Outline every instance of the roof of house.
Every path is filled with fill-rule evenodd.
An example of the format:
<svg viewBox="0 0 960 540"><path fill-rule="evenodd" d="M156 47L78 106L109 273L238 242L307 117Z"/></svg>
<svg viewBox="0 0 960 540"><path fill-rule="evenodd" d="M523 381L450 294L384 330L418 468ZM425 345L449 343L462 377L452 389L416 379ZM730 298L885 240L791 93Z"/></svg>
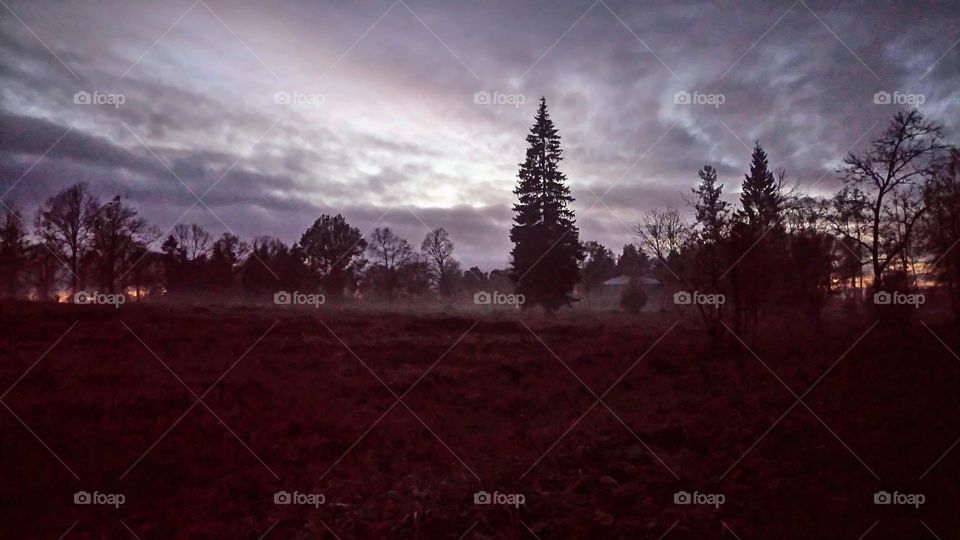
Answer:
<svg viewBox="0 0 960 540"><path fill-rule="evenodd" d="M620 275L605 281L602 286L625 286L630 280L630 276ZM661 284L660 280L645 276L637 278L640 284L646 286L656 286Z"/></svg>

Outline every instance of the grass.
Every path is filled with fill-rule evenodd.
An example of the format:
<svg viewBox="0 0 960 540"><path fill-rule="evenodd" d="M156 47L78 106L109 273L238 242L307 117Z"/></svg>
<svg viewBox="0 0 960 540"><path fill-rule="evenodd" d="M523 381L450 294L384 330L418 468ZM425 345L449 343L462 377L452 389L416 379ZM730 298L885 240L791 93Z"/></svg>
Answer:
<svg viewBox="0 0 960 540"><path fill-rule="evenodd" d="M14 538L105 538L344 538L786 538L858 538L872 526L868 538L923 538L933 530L943 539L960 530L956 511L960 455L945 453L960 435L960 363L943 344L958 350L957 331L942 324L893 326L868 320L832 320L820 331L782 324L765 330L750 352L729 333L720 353L711 358L696 323L669 313L628 317L615 313L562 315L554 320L514 311L495 314L390 312L141 305L105 307L23 303L0 305L0 385L7 410L0 412L0 530ZM879 490L926 494L921 508L874 505L873 494ZM124 493L121 507L73 505L74 492ZM325 494L323 506L275 505L275 491ZM524 494L522 507L473 504L476 491ZM721 507L673 504L677 491L724 494Z"/></svg>

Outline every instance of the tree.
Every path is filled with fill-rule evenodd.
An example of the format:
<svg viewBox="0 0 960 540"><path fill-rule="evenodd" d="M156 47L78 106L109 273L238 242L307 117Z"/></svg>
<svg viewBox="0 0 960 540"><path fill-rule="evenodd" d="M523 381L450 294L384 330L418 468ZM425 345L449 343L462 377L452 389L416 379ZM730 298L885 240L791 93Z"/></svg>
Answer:
<svg viewBox="0 0 960 540"><path fill-rule="evenodd" d="M197 224L177 224L162 246L165 288L169 292L196 292L202 290L207 279L207 267L209 248L210 234Z"/></svg>
<svg viewBox="0 0 960 540"><path fill-rule="evenodd" d="M452 258L454 247L447 231L443 228L437 228L427 233L421 245L421 250L429 261L438 291L441 295L450 296L453 291L450 275L453 269L451 263L455 262Z"/></svg>
<svg viewBox="0 0 960 540"><path fill-rule="evenodd" d="M741 188L739 220L744 223L756 234L763 234L767 229L782 225L782 215L783 199L781 193L783 183L778 181L769 169L767 155L757 140L751 158L750 172L746 174Z"/></svg>
<svg viewBox="0 0 960 540"><path fill-rule="evenodd" d="M865 255L866 238L869 234L869 203L867 195L857 188L850 186L846 186L830 199L826 216L829 228L832 233L840 237L839 246L841 250L839 268L839 274L844 281L849 280L850 288L863 287L863 267L866 262Z"/></svg>
<svg viewBox="0 0 960 540"><path fill-rule="evenodd" d="M27 249L27 274L26 278L28 286L32 289L36 299L42 301L56 300L56 292L58 273L67 266L51 251L49 246L41 242L29 245Z"/></svg>
<svg viewBox="0 0 960 540"><path fill-rule="evenodd" d="M700 183L693 193L695 197L693 204L695 211L694 234L691 248L693 262L690 280L692 288L715 294L722 294L721 280L724 272L724 249L727 243L726 236L729 225L729 206L722 198L723 185L717 183L717 172L711 165L705 165L699 172ZM697 308L706 327L712 350L716 350L723 332L721 326L723 319L723 303L713 307L698 304ZM761 212L758 205L754 210L759 216ZM757 198L751 195L751 199Z"/></svg>
<svg viewBox="0 0 960 540"><path fill-rule="evenodd" d="M691 235L691 229L684 221L677 209L669 209L665 210L656 209L646 212L641 223L635 227L635 232L639 237L643 246L662 264L669 267L669 260L678 256L682 247L689 242Z"/></svg>
<svg viewBox="0 0 960 540"><path fill-rule="evenodd" d="M400 279L400 271L408 264L416 262L412 248L407 240L399 237L388 227L374 229L373 233L367 249L375 262L375 266L370 274L373 287L391 302L394 298Z"/></svg>
<svg viewBox="0 0 960 540"><path fill-rule="evenodd" d="M124 286L118 281L128 268L138 260L137 256L150 240L146 221L138 215L136 210L124 204L118 194L109 202L101 206L94 220L91 249L93 264L96 274L96 279L101 291L113 294Z"/></svg>
<svg viewBox="0 0 960 540"><path fill-rule="evenodd" d="M846 184L861 189L867 196L867 210L869 221L868 238L858 241L867 252L873 273L875 288L879 287L891 262L901 255L911 238L916 225L927 208L924 204L909 207L898 219L900 229L889 227L888 216L895 215L894 204L899 196L916 188L920 181L936 174L936 164L946 147L942 140L942 126L925 120L923 113L916 109L898 112L882 135L872 140L870 147L861 154L851 152L846 158L840 171Z"/></svg>
<svg viewBox="0 0 960 540"><path fill-rule="evenodd" d="M581 273L581 280L583 284L585 292L588 294L601 287L604 282L614 277L616 272L616 263L613 252L601 244L595 241L588 241L583 244L582 250L585 254L585 259Z"/></svg>
<svg viewBox="0 0 960 540"><path fill-rule="evenodd" d="M84 270L82 264L90 250L99 204L97 198L90 193L85 182L68 187L46 201L38 210L35 222L36 234L58 258L64 260L70 273L69 277L71 292L76 293L83 285Z"/></svg>
<svg viewBox="0 0 960 540"><path fill-rule="evenodd" d="M731 229L731 240L728 245L725 275L730 275L730 289L735 318L734 325L737 333L750 332L748 339L752 342L756 336L761 313L769 304L776 291L771 281L766 277L770 275L783 275L788 258L783 219L784 197L782 190L785 173L781 171L778 176L770 171L767 154L757 141L752 153L749 171L745 176L741 188L741 208L735 215Z"/></svg>
<svg viewBox="0 0 960 540"><path fill-rule="evenodd" d="M649 257L644 252L637 249L636 245L632 244L625 244L617 261L616 270L617 273L628 277L640 277L648 272L650 265Z"/></svg>
<svg viewBox="0 0 960 540"><path fill-rule="evenodd" d="M207 279L209 286L215 290L222 291L229 289L234 283L234 279L244 259L250 251L250 247L237 236L229 233L225 233L212 245Z"/></svg>
<svg viewBox="0 0 960 540"><path fill-rule="evenodd" d="M26 268L28 257L28 243L26 237L26 233L19 211L7 208L0 223L0 298L16 298L21 292L23 284L23 272Z"/></svg>
<svg viewBox="0 0 960 540"><path fill-rule="evenodd" d="M694 189L695 200L693 204L695 211L695 225L701 241L713 245L719 245L725 234L728 224L729 204L722 199L723 184L717 184L717 170L709 165L705 165L698 173L700 180L698 188Z"/></svg>
<svg viewBox="0 0 960 540"><path fill-rule="evenodd" d="M193 261L206 258L209 253L211 235L199 225L193 224L177 224L174 228L172 234L183 253L183 257L188 261Z"/></svg>
<svg viewBox="0 0 960 540"><path fill-rule="evenodd" d="M949 295L955 320L960 320L960 250L957 246L960 241L960 159L952 152L948 163L944 164L925 186L924 195L928 210L922 231L922 245L931 257L929 271L935 280L944 285Z"/></svg>
<svg viewBox="0 0 960 540"><path fill-rule="evenodd" d="M358 229L348 224L343 216L339 214L335 216L323 215L312 224L302 235L299 244L305 257L306 263L328 296L335 299L341 297L346 290L354 290L358 284L361 272L367 263L364 252L368 244Z"/></svg>
<svg viewBox="0 0 960 540"><path fill-rule="evenodd" d="M306 257L302 248L298 245L288 246L279 239L267 236L262 236L254 239L250 254L242 264L239 272L241 285L245 292L259 298L267 298L280 291L296 291L304 284L307 272L310 271L304 262Z"/></svg>
<svg viewBox="0 0 960 540"><path fill-rule="evenodd" d="M548 113L545 98L542 98L534 122L526 139L528 146L524 162L519 165L518 182L514 192L519 201L514 205L515 218L510 237L514 244L511 254L511 278L514 282L516 291L527 298L524 307L539 305L551 312L572 301L571 292L579 277L579 262L582 257L574 212L569 206L574 200L566 183L566 177L559 169L562 154L559 135Z"/></svg>

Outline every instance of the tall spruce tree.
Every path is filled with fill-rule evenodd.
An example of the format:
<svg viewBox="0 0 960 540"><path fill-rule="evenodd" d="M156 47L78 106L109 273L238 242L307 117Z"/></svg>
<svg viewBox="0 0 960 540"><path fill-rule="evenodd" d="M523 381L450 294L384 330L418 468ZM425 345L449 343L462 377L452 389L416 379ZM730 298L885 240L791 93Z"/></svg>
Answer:
<svg viewBox="0 0 960 540"><path fill-rule="evenodd" d="M740 217L751 229L760 230L780 225L782 206L781 190L773 174L769 169L767 155L757 140L752 154L750 169L743 182L740 200L742 208Z"/></svg>
<svg viewBox="0 0 960 540"><path fill-rule="evenodd" d="M559 135L548 113L545 98L541 98L534 124L526 138L528 146L524 163L519 164L518 182L514 191L519 201L514 205L515 217L510 236L514 244L510 276L516 286L516 292L525 295L525 307L540 305L551 312L572 301L571 293L578 280L579 273L578 264L583 257L573 211L569 206L574 200L566 183L566 177L559 169L562 154Z"/></svg>

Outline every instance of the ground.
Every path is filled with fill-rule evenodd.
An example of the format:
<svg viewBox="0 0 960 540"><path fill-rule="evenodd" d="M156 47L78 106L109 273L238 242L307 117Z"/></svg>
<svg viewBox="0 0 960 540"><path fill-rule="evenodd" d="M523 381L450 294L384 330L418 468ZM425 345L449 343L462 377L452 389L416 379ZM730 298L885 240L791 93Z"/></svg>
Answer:
<svg viewBox="0 0 960 540"><path fill-rule="evenodd" d="M830 317L819 329L795 320L765 329L754 343L743 343L729 331L718 353L711 355L695 319L664 313L628 317L618 313L578 314L547 318L527 312L412 313L324 309L295 311L257 307L194 307L126 304L120 307L15 303L0 307L0 532L1 538L424 538L666 538L956 538L960 530L960 449L951 449L960 436L960 362L957 329L946 322L872 320L869 314ZM920 506L874 504L877 491L924 495ZM123 505L74 504L79 492L123 495ZM322 494L324 504L274 504L275 493ZM476 492L523 495L523 505L474 503ZM675 504L677 492L686 492L717 504Z"/></svg>

